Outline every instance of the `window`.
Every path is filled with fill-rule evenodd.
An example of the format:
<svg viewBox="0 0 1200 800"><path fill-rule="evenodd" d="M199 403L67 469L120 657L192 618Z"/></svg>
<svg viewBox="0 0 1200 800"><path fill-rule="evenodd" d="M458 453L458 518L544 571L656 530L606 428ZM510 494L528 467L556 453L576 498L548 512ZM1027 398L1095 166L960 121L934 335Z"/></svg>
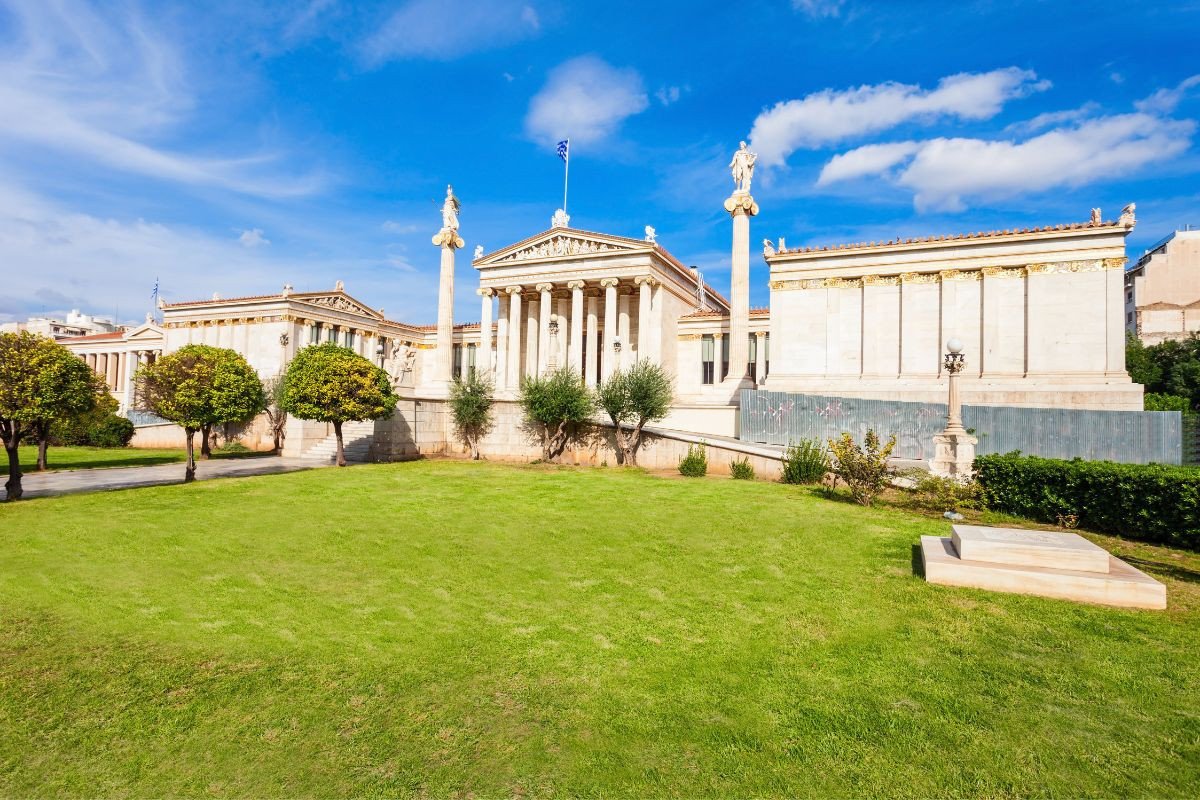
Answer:
<svg viewBox="0 0 1200 800"><path fill-rule="evenodd" d="M344 333L344 346L353 350L355 345L355 332L351 329L347 329Z"/></svg>
<svg viewBox="0 0 1200 800"><path fill-rule="evenodd" d="M322 324L319 322L313 322L310 327L309 338L309 344L315 344L319 343L321 338Z"/></svg>
<svg viewBox="0 0 1200 800"><path fill-rule="evenodd" d="M747 372L753 382L757 383L757 343L758 337L753 333L749 333L749 342Z"/></svg>
<svg viewBox="0 0 1200 800"><path fill-rule="evenodd" d="M463 362L463 347L460 343L453 345L453 358L452 377L460 376Z"/></svg>
<svg viewBox="0 0 1200 800"><path fill-rule="evenodd" d="M467 352L468 360L468 372L469 376L474 377L476 370L477 357L478 349L478 345L470 345Z"/></svg>
<svg viewBox="0 0 1200 800"><path fill-rule="evenodd" d="M770 340L770 334L768 333L763 337L764 357L764 380L770 373L770 350L769 346Z"/></svg>
<svg viewBox="0 0 1200 800"><path fill-rule="evenodd" d="M721 359L722 365L721 374L723 378L729 375L729 336L725 336L721 338Z"/></svg>
<svg viewBox="0 0 1200 800"><path fill-rule="evenodd" d="M1133 320L1133 312L1127 312L1127 322L1132 324Z"/></svg>
<svg viewBox="0 0 1200 800"><path fill-rule="evenodd" d="M331 326L328 328L327 341L336 344L337 342L338 329L337 326Z"/></svg>
<svg viewBox="0 0 1200 800"><path fill-rule="evenodd" d="M714 337L711 335L702 335L701 342L702 380L702 384L714 384Z"/></svg>

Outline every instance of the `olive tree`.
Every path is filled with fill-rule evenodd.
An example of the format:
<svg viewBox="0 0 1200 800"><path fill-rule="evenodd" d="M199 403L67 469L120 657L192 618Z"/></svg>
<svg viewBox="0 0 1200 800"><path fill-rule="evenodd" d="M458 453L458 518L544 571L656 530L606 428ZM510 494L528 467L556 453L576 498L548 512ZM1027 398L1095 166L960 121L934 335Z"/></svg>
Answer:
<svg viewBox="0 0 1200 800"><path fill-rule="evenodd" d="M346 465L341 424L347 421L364 421L390 416L398 401L387 373L350 349L330 343L307 346L288 364L280 407L286 412L300 419L331 422L336 436L336 462L339 467Z"/></svg>
<svg viewBox="0 0 1200 800"><path fill-rule="evenodd" d="M269 423L273 439L273 452L279 455L285 435L287 413L282 407L282 402L285 383L284 375L277 375L264 382L264 391L266 399L266 406L264 410Z"/></svg>
<svg viewBox="0 0 1200 800"><path fill-rule="evenodd" d="M596 401L592 392L584 386L580 374L572 368L561 368L540 376L527 377L522 381L519 400L525 416L530 421L540 427L544 460L551 461L558 458L580 425L589 422L596 409Z"/></svg>
<svg viewBox="0 0 1200 800"><path fill-rule="evenodd" d="M614 427L618 450L618 463L636 466L636 458L642 439L644 425L666 418L673 399L673 381L661 365L645 360L639 360L626 370L616 370L600 386L597 393L599 406L608 414Z"/></svg>
<svg viewBox="0 0 1200 800"><path fill-rule="evenodd" d="M186 346L141 368L136 375L137 397L140 405L155 414L182 427L186 436L187 458L185 470L185 483L195 479L194 437L196 432L210 430L212 425L228 422L245 422L254 418L266 405L261 381L244 357L230 349L196 344Z"/></svg>
<svg viewBox="0 0 1200 800"><path fill-rule="evenodd" d="M455 427L460 437L470 450L472 458L476 460L480 459L479 441L491 428L493 423L492 414L494 387L489 379L472 372L465 381L456 377L451 384L449 399L450 408Z"/></svg>
<svg viewBox="0 0 1200 800"><path fill-rule="evenodd" d="M22 495L19 444L24 436L31 433L38 442L38 469L46 469L46 449L52 422L85 412L95 405L99 386L91 369L63 346L50 339L26 332L0 334L0 434L8 457L9 474L5 484L7 500L18 500Z"/></svg>

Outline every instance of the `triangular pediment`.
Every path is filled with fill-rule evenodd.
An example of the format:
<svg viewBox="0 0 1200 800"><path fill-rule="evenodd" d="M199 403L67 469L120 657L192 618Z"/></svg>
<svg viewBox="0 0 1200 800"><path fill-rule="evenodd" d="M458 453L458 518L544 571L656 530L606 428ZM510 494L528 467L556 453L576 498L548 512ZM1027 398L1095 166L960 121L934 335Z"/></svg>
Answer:
<svg viewBox="0 0 1200 800"><path fill-rule="evenodd" d="M567 228L553 228L535 236L481 257L473 262L476 267L498 266L516 262L550 260L625 252L648 252L655 247L651 242Z"/></svg>
<svg viewBox="0 0 1200 800"><path fill-rule="evenodd" d="M137 327L126 331L124 337L124 341L136 341L159 340L163 338L164 333L163 329L153 322L145 322Z"/></svg>
<svg viewBox="0 0 1200 800"><path fill-rule="evenodd" d="M343 292L333 292L331 293L307 293L301 296L293 295L291 299L307 304L327 309L363 315L383 320L383 314Z"/></svg>

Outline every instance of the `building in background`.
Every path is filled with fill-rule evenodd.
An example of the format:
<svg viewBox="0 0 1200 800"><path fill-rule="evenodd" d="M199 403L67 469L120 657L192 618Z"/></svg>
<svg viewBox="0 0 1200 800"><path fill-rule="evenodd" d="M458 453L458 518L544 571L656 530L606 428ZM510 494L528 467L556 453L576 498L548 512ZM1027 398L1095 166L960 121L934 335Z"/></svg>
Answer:
<svg viewBox="0 0 1200 800"><path fill-rule="evenodd" d="M95 316L81 313L79 309L73 309L67 315L65 320L48 317L31 317L25 322L11 322L0 325L0 332L12 332L27 331L57 340L88 335L110 333L122 330L125 326L118 325L111 318Z"/></svg>
<svg viewBox="0 0 1200 800"><path fill-rule="evenodd" d="M1127 331L1136 335L1144 344L1151 345L1174 339L1181 339L1200 331L1200 231L1188 227L1169 235L1144 253L1125 274L1125 325Z"/></svg>

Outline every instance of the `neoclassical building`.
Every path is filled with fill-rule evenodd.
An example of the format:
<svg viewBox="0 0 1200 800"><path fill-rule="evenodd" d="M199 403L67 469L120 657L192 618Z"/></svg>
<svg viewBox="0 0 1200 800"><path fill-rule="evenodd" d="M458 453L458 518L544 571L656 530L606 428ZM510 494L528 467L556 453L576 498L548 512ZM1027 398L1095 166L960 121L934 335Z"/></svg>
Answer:
<svg viewBox="0 0 1200 800"><path fill-rule="evenodd" d="M1141 390L1124 372L1124 240L1135 224L1132 205L1108 222L1094 209L1090 221L1041 227L816 247L764 241L758 279L770 287L769 307L750 308L751 219L760 211L749 191L754 157L742 148L734 158L735 191L725 203L731 226L731 281L728 299L662 246L651 227L639 238L576 229L560 210L548 229L487 254L477 247L471 263L478 276L481 320L456 324L453 317L457 254L464 244L458 232L458 201L449 188L434 246L439 247L441 278L436 325L416 325L394 320L346 292L340 281L330 292L295 292L287 285L279 293L160 304L161 318L129 331L67 340L66 344L107 375L113 353L118 360L110 385L126 407L132 404L130 360L200 342L236 349L265 377L279 374L299 349L316 342L337 341L387 369L401 397L432 401L444 398L451 378L477 370L493 377L499 399L515 399L522 377L569 365L591 386L642 358L661 363L676 379L676 404L664 426L702 434L735 435L740 390L758 387L802 393L934 402L944 398L943 351L947 338L962 339L968 365L960 383L965 403L1100 409L1141 409Z"/></svg>

